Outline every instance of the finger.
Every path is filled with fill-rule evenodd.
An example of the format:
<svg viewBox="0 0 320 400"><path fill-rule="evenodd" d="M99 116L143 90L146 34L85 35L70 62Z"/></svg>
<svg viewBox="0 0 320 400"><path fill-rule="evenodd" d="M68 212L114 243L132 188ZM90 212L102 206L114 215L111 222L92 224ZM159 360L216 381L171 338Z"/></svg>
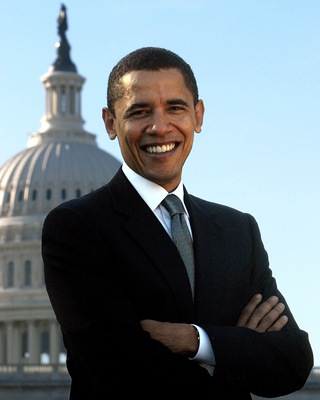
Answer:
<svg viewBox="0 0 320 400"><path fill-rule="evenodd" d="M286 316L281 316L268 330L268 332L274 331L278 331L282 330L285 325L286 325L288 321L288 317Z"/></svg>
<svg viewBox="0 0 320 400"><path fill-rule="evenodd" d="M259 332L265 332L270 329L270 327L274 324L275 324L279 317L283 312L286 306L282 303L277 303L268 313L264 315L264 316L260 321L258 325L256 330Z"/></svg>
<svg viewBox="0 0 320 400"><path fill-rule="evenodd" d="M272 296L262 303L256 308L247 322L246 326L251 329L256 329L258 326L270 312L277 304L279 300L277 296ZM268 321L272 319L273 314L267 318L267 322L260 328L262 329L266 329L270 327L270 325L265 326L268 322ZM273 319L272 323L275 321Z"/></svg>
<svg viewBox="0 0 320 400"><path fill-rule="evenodd" d="M238 320L237 325L238 326L246 326L246 325L252 314L260 302L261 302L262 296L261 294L258 294L254 295L246 306L242 311Z"/></svg>
<svg viewBox="0 0 320 400"><path fill-rule="evenodd" d="M157 327L157 321L152 320L148 319L144 319L146 320L141 320L140 323L142 327L142 329L151 333L151 331L156 329Z"/></svg>

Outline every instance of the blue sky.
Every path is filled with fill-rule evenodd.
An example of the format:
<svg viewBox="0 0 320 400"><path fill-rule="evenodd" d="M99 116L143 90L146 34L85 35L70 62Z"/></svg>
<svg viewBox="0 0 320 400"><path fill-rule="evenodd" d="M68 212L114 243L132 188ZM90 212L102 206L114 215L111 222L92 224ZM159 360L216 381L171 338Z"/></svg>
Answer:
<svg viewBox="0 0 320 400"><path fill-rule="evenodd" d="M293 312L300 327L309 333L315 356L315 365L320 367L320 187L319 183L320 157L320 6L319 0L175 0L120 0L116 1L100 0L66 0L69 27L67 35L71 48L71 57L79 71L86 79L82 94L82 115L86 122L85 129L96 134L99 147L121 159L117 141L111 142L105 133L100 112L105 103L106 84L110 70L123 55L139 47L151 45L165 47L175 51L189 62L197 76L200 94L206 108L203 130L195 139L193 151L184 169L184 181L190 193L249 212L257 219L275 277ZM1 39L0 88L0 166L12 156L26 148L29 134L38 130L45 108L45 97L40 78L56 59L57 21L61 0L0 0L0 35Z"/></svg>

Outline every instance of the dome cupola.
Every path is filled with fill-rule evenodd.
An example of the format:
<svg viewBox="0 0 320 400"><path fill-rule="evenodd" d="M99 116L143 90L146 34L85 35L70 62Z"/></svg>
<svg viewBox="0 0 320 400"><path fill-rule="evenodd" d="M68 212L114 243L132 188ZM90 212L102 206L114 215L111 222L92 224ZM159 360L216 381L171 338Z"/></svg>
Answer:
<svg viewBox="0 0 320 400"><path fill-rule="evenodd" d="M57 52L57 58L46 73L41 78L45 91L45 113L41 120L41 125L39 130L30 134L28 139L27 148L9 159L0 169L0 227L8 222L7 218L32 216L37 219L42 219L53 207L61 202L71 198L80 196L108 182L120 165L120 161L98 147L96 141L96 135L88 132L84 128L84 121L81 115L81 93L85 78L77 73L77 69L70 57L70 46L66 37L67 23L66 7L62 4L58 19L58 32L61 40L56 44Z"/></svg>

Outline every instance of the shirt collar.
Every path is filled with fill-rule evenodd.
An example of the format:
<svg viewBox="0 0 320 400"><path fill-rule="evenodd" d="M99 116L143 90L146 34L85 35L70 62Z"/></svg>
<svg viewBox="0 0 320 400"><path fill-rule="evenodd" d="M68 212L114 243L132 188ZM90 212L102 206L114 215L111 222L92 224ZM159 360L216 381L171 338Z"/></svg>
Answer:
<svg viewBox="0 0 320 400"><path fill-rule="evenodd" d="M152 211L154 211L168 194L168 193L164 188L157 184L148 180L135 172L123 161L122 169L124 173L130 182L134 187ZM183 204L186 213L188 214L186 208L184 204L184 195L183 184L181 180L178 186L172 193L179 197Z"/></svg>

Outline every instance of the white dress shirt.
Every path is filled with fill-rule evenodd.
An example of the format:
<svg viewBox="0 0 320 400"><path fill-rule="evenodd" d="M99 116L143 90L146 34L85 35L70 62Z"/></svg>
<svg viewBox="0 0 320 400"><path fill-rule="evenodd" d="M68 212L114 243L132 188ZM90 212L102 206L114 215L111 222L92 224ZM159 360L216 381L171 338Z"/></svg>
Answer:
<svg viewBox="0 0 320 400"><path fill-rule="evenodd" d="M146 179L132 170L126 163L123 163L122 168L123 172L142 198L160 221L164 228L172 239L171 230L171 219L169 213L161 203L168 194L168 192L162 187ZM197 354L191 359L205 367L212 376L215 363L215 358L209 337L205 331L199 326L192 324L199 331L199 348ZM183 183L181 181L177 188L171 193L176 195L182 202L185 212L185 217L192 237L192 233L189 219L189 215L184 203Z"/></svg>

